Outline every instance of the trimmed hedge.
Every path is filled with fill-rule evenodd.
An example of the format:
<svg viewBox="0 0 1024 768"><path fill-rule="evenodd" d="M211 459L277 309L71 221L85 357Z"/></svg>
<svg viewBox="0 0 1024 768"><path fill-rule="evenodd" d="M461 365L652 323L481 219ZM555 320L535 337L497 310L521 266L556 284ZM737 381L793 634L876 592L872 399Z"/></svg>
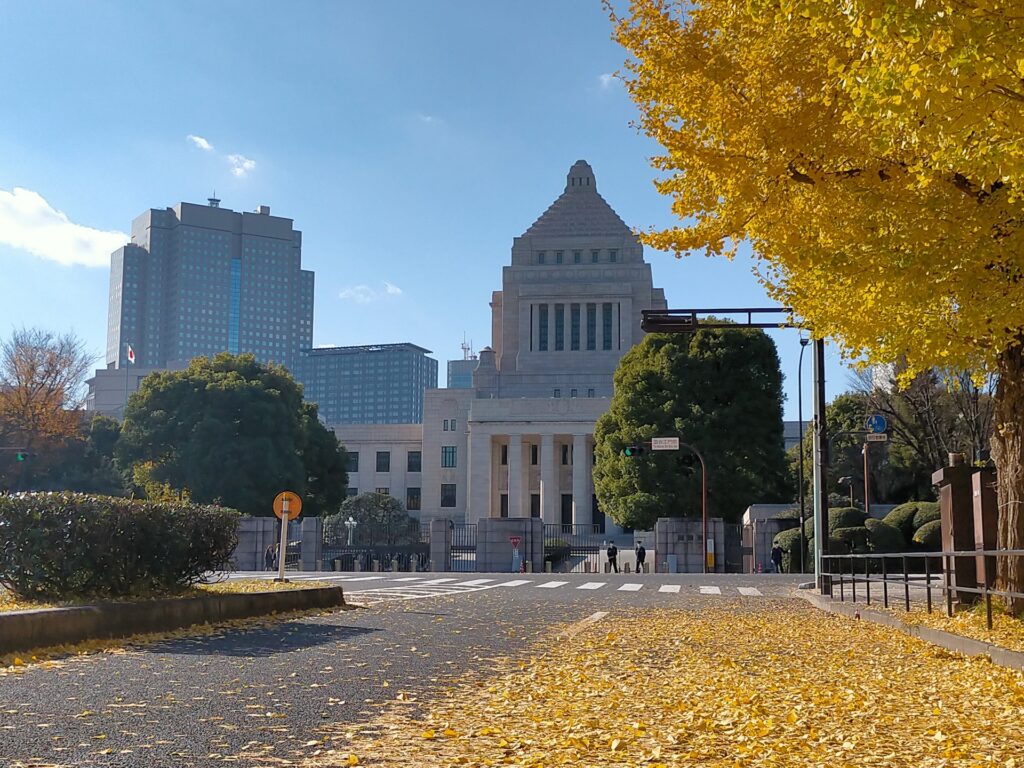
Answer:
<svg viewBox="0 0 1024 768"><path fill-rule="evenodd" d="M237 543L238 512L224 508L183 503L168 503L71 493L38 493L0 496L0 583L22 599L114 598L179 592L200 580L208 572L226 567Z"/></svg>
<svg viewBox="0 0 1024 768"><path fill-rule="evenodd" d="M863 510L855 507L839 507L828 509L828 526L830 537L834 537L838 529L861 527L867 517ZM812 541L814 537L814 514L805 519L804 528L805 537Z"/></svg>
<svg viewBox="0 0 1024 768"><path fill-rule="evenodd" d="M783 552L783 570L788 573L794 573L799 571L800 559L800 549L804 540L800 528L796 527L782 531L776 535L773 541L773 546L779 546Z"/></svg>
<svg viewBox="0 0 1024 768"><path fill-rule="evenodd" d="M920 502L918 505L918 510L914 517L913 525L915 532L931 522L940 520L940 506L938 502Z"/></svg>
<svg viewBox="0 0 1024 768"><path fill-rule="evenodd" d="M902 552L906 550L906 541L900 529L882 520L872 519L867 519L864 524L868 532L868 547L871 552L876 553Z"/></svg>
<svg viewBox="0 0 1024 768"><path fill-rule="evenodd" d="M866 554L868 551L868 531L866 527L862 526L856 527L846 527L836 529L834 533L834 539L839 542L843 549L831 552L834 554Z"/></svg>
<svg viewBox="0 0 1024 768"><path fill-rule="evenodd" d="M912 501L896 506L891 510L882 518L884 522L899 529L903 535L905 539L909 541L912 537L915 530L914 522L914 518L923 502Z"/></svg>
<svg viewBox="0 0 1024 768"><path fill-rule="evenodd" d="M940 551L942 549L941 528L941 522L938 520L932 520L918 528L913 537L913 542L917 548L923 551L930 552Z"/></svg>

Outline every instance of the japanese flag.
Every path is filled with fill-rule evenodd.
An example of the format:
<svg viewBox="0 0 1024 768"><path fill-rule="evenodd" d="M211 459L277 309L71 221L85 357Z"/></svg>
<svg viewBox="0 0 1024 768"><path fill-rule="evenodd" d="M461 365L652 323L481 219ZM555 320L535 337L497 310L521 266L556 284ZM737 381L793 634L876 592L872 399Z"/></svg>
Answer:
<svg viewBox="0 0 1024 768"><path fill-rule="evenodd" d="M134 351L130 343L127 347L127 360L129 364L134 364L136 359Z"/></svg>

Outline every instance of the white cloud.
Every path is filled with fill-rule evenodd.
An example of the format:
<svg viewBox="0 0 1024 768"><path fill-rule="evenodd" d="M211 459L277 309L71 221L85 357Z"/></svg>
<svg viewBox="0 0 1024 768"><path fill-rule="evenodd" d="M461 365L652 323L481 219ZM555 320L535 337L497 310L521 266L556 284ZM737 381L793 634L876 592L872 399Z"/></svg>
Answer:
<svg viewBox="0 0 1024 768"><path fill-rule="evenodd" d="M231 154L226 157L231 167L231 173L237 177L243 177L249 172L255 169L256 165L255 161L240 154Z"/></svg>
<svg viewBox="0 0 1024 768"><path fill-rule="evenodd" d="M204 151L210 152L214 149L213 145L204 138L200 136L189 134L186 138L196 147Z"/></svg>
<svg viewBox="0 0 1024 768"><path fill-rule="evenodd" d="M434 123L439 122L439 119L432 115L424 113L417 113L416 116L419 121L425 124L430 124Z"/></svg>
<svg viewBox="0 0 1024 768"><path fill-rule="evenodd" d="M379 300L388 296L398 296L403 294L402 289L396 285L384 280L384 291L379 291L374 289L369 286L362 284L346 288L339 292L339 297L343 300L349 300L357 303L364 304Z"/></svg>
<svg viewBox="0 0 1024 768"><path fill-rule="evenodd" d="M116 231L103 231L71 222L63 212L55 209L37 192L15 187L11 193L0 188L0 242L47 260L67 266L74 265L105 267L109 265L111 253L129 240L129 235Z"/></svg>
<svg viewBox="0 0 1024 768"><path fill-rule="evenodd" d="M599 82L601 89L606 90L610 89L614 84L617 78L613 73L604 73L599 76Z"/></svg>

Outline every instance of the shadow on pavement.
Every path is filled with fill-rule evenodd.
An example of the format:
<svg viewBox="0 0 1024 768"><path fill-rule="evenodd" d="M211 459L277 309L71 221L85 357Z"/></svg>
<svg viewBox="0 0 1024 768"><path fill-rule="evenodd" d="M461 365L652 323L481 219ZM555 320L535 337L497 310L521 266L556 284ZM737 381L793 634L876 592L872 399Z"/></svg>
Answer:
<svg viewBox="0 0 1024 768"><path fill-rule="evenodd" d="M376 628L351 627L297 622L288 622L277 626L248 629L226 629L223 634L198 638L188 638L157 642L139 649L149 653L196 655L216 655L250 657L266 657L281 653L286 653L325 644L357 639L368 634L383 631Z"/></svg>

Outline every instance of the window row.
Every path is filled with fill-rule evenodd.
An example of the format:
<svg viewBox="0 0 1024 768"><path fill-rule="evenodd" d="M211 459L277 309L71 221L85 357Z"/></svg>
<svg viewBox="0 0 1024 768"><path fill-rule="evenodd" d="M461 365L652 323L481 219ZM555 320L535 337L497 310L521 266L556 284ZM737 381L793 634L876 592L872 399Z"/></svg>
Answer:
<svg viewBox="0 0 1024 768"><path fill-rule="evenodd" d="M569 398L577 398L579 395L579 391L576 387L569 390ZM562 398L562 392L561 388L555 388L553 391L553 398ZM588 388L586 398L593 398L596 396L594 388Z"/></svg>
<svg viewBox="0 0 1024 768"><path fill-rule="evenodd" d="M615 348L613 332L620 306L611 302L600 303L540 304L530 306L530 350L578 351L584 348L588 351L596 351L600 342L600 350L609 351ZM598 341L598 317L600 311L601 321L601 337ZM566 324L568 328L568 345L566 341ZM569 316L566 322L566 308ZM551 332L553 326L553 339Z"/></svg>
<svg viewBox="0 0 1024 768"><path fill-rule="evenodd" d="M573 447L569 444L563 444L559 446L560 452L561 464L565 466L570 466L573 462ZM537 466L539 463L539 446L535 444L530 444L530 462L531 466ZM500 463L503 467L508 465L508 443L502 443L500 453Z"/></svg>
<svg viewBox="0 0 1024 768"><path fill-rule="evenodd" d="M442 446L441 453L441 468L453 468L457 466L457 446ZM375 471L379 473L386 473L391 471L391 451L376 451ZM422 471L422 451L407 451L407 467L406 471L410 473ZM360 464L360 453L356 451L350 451L346 452L347 460L346 471L352 473L358 473Z"/></svg>
<svg viewBox="0 0 1024 768"><path fill-rule="evenodd" d="M421 511L421 487L407 487L406 492L406 500L405 507L407 511ZM440 507L456 507L456 484L441 484L441 494ZM376 487L375 492L382 495L390 495L390 489L386 487ZM358 488L348 487L346 496L353 497L359 494Z"/></svg>
<svg viewBox="0 0 1024 768"><path fill-rule="evenodd" d="M548 251L538 251L536 254L536 263L540 265L551 264L562 264L566 262L565 250L557 250L552 252L552 259L549 261ZM584 262L584 250L580 249L575 249L571 251L572 264L580 264ZM600 263L600 249L589 249L589 263ZM609 263L618 263L618 249L607 249Z"/></svg>

